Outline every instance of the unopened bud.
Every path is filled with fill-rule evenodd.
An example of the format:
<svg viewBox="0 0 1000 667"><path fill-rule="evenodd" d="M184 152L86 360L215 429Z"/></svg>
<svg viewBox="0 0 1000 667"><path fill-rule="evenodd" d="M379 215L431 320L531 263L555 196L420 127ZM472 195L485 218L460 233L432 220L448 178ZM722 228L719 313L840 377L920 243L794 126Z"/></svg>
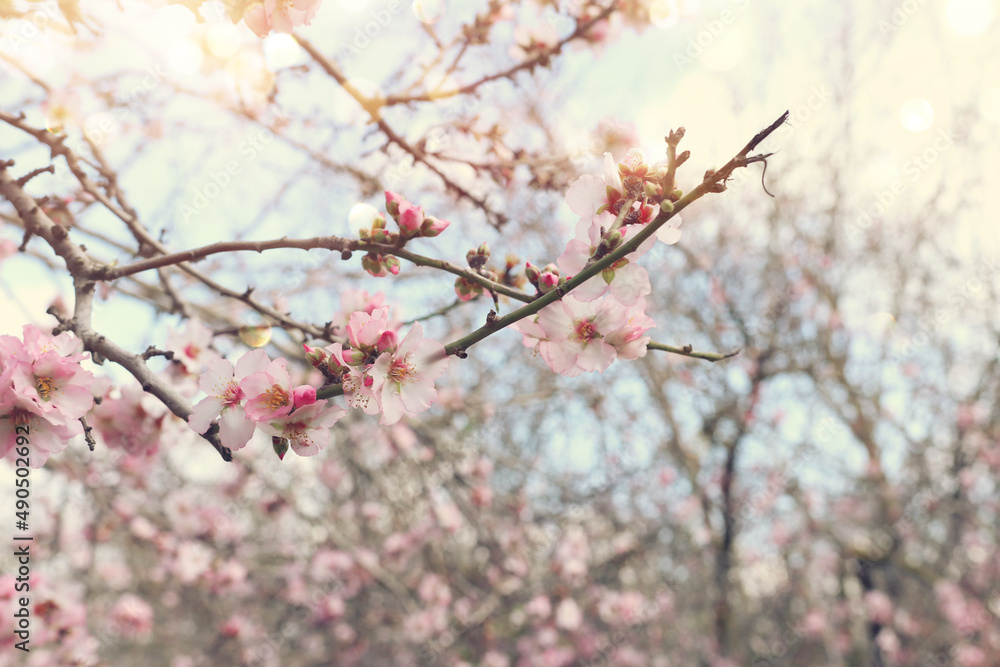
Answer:
<svg viewBox="0 0 1000 667"><path fill-rule="evenodd" d="M424 220L420 228L421 235L425 237L435 237L445 230L449 226L450 222L429 216L424 218Z"/></svg>
<svg viewBox="0 0 1000 667"><path fill-rule="evenodd" d="M313 348L303 344L305 351L305 358L314 367L318 368L326 361L327 355L326 351L321 348Z"/></svg>
<svg viewBox="0 0 1000 667"><path fill-rule="evenodd" d="M400 270L400 264L399 259L393 256L389 256L384 259L382 263L388 271L394 275L398 274Z"/></svg>
<svg viewBox="0 0 1000 667"><path fill-rule="evenodd" d="M670 196L670 200L677 201L683 197L683 190L679 189L675 189Z"/></svg>
<svg viewBox="0 0 1000 667"><path fill-rule="evenodd" d="M537 285L541 272L537 267L533 265L529 262L527 262L525 268L525 275L529 283L533 285Z"/></svg>
<svg viewBox="0 0 1000 667"><path fill-rule="evenodd" d="M538 290L543 294L551 291L557 287L559 283L559 277L553 273L545 272L539 277Z"/></svg>
<svg viewBox="0 0 1000 667"><path fill-rule="evenodd" d="M387 351L394 351L398 346L398 338L396 332L392 330L388 330L381 333L376 344L376 348L379 353Z"/></svg>
<svg viewBox="0 0 1000 667"><path fill-rule="evenodd" d="M403 197L386 189L385 193L386 203L386 211L394 218L398 217L399 208L399 204L405 201Z"/></svg>
<svg viewBox="0 0 1000 667"><path fill-rule="evenodd" d="M282 460L286 454L289 446L289 441L286 439L279 436L272 436L272 446L279 459Z"/></svg>
<svg viewBox="0 0 1000 667"><path fill-rule="evenodd" d="M660 204L661 211L668 213L672 212L674 208L674 204L669 200L665 198Z"/></svg>

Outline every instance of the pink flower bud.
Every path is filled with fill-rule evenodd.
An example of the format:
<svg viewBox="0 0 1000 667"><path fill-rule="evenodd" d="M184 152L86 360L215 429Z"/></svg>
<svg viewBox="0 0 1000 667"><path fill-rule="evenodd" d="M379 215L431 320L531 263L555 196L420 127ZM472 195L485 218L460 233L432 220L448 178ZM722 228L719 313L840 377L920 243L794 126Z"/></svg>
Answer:
<svg viewBox="0 0 1000 667"><path fill-rule="evenodd" d="M412 234L419 230L424 220L424 213L421 207L417 207L405 201L398 206L399 212L398 222L401 230Z"/></svg>
<svg viewBox="0 0 1000 667"><path fill-rule="evenodd" d="M543 294L551 291L557 287L559 282L559 277L551 272L546 272L541 274L539 281L538 288Z"/></svg>
<svg viewBox="0 0 1000 667"><path fill-rule="evenodd" d="M289 442L287 439L277 436L272 436L272 446L279 459L282 461L289 448Z"/></svg>
<svg viewBox="0 0 1000 667"><path fill-rule="evenodd" d="M525 270L525 274L528 281L533 285L537 285L541 274L540 270L529 262L526 262Z"/></svg>
<svg viewBox="0 0 1000 667"><path fill-rule="evenodd" d="M421 235L425 237L435 237L445 230L449 226L450 222L429 216L424 219L424 221L421 226Z"/></svg>
<svg viewBox="0 0 1000 667"><path fill-rule="evenodd" d="M317 368L326 361L327 355L326 351L320 348L312 348L307 345L303 344L305 351L305 357L310 364Z"/></svg>
<svg viewBox="0 0 1000 667"><path fill-rule="evenodd" d="M387 190L385 191L386 205L386 211L395 219L398 215L400 204L407 202L402 196L393 192Z"/></svg>
<svg viewBox="0 0 1000 667"><path fill-rule="evenodd" d="M391 330L388 330L381 333L376 344L376 348L379 353L387 351L394 351L398 346L398 337L395 331Z"/></svg>
<svg viewBox="0 0 1000 667"><path fill-rule="evenodd" d="M383 264L388 271L394 275L398 275L400 268L400 262L396 257L390 256L383 259Z"/></svg>
<svg viewBox="0 0 1000 667"><path fill-rule="evenodd" d="M293 389L292 395L294 408L297 409L315 403L317 399L316 396L316 388L306 385L302 385Z"/></svg>

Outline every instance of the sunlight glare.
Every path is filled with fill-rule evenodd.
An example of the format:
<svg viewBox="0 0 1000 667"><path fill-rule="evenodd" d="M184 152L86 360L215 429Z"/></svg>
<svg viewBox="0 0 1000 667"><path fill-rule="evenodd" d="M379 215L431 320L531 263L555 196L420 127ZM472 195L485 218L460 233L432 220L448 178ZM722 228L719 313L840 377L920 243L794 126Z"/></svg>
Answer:
<svg viewBox="0 0 1000 667"><path fill-rule="evenodd" d="M958 34L964 36L973 36L983 33L992 21L994 13L994 8L991 0L950 0L946 8L946 19L950 27Z"/></svg>
<svg viewBox="0 0 1000 667"><path fill-rule="evenodd" d="M190 41L186 40L173 44L167 52L167 59L170 69L179 74L184 75L190 75L196 73L201 67L203 60L203 52L197 45Z"/></svg>
<svg viewBox="0 0 1000 667"><path fill-rule="evenodd" d="M282 33L273 33L264 39L264 48L265 58L269 69L275 71L300 64L304 61L305 52L291 35Z"/></svg>
<svg viewBox="0 0 1000 667"><path fill-rule="evenodd" d="M680 11L677 0L654 0L650 5L648 9L650 20L653 25L659 28L669 28L674 26L678 23L680 16Z"/></svg>
<svg viewBox="0 0 1000 667"><path fill-rule="evenodd" d="M993 87L986 90L981 95L978 106L981 115L986 119L993 122L1000 122L1000 88Z"/></svg>
<svg viewBox="0 0 1000 667"><path fill-rule="evenodd" d="M239 30L231 23L220 22L213 25L208 29L206 36L206 41L208 49L213 55L221 59L226 59L236 53L240 45Z"/></svg>
<svg viewBox="0 0 1000 667"><path fill-rule="evenodd" d="M920 98L913 98L903 103L900 112L900 117L902 125L908 130L912 132L922 132L928 129L932 125L934 118L934 113L932 105L926 99Z"/></svg>

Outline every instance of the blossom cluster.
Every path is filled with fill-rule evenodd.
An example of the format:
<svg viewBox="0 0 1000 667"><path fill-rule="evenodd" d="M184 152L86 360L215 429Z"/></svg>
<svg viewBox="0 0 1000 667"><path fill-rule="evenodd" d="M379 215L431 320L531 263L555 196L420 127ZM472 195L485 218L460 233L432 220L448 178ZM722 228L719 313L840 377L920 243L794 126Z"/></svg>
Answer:
<svg viewBox="0 0 1000 667"><path fill-rule="evenodd" d="M246 25L257 35L262 38L268 35L272 30L284 33L291 33L292 29L299 26L311 24L319 9L322 0L265 0L252 2L243 10L242 18ZM234 16L234 22L239 20L239 16Z"/></svg>
<svg viewBox="0 0 1000 667"><path fill-rule="evenodd" d="M91 389L95 378L78 363L87 357L81 341L68 332L54 336L46 335L35 325L25 325L20 339L9 335L0 336L0 457L5 457L13 450L19 436L27 434L31 447L30 466L39 468L52 454L62 451L70 439L83 433L83 425L79 420L95 405Z"/></svg>
<svg viewBox="0 0 1000 667"><path fill-rule="evenodd" d="M371 212L370 218L360 225L359 236L362 241L390 245L401 245L414 238L423 237L436 237L450 225L448 221L425 215L423 208L415 205L396 193L385 190L386 210L398 225L400 231L394 232L387 230L385 218L372 207L364 207ZM393 256L371 251L362 257L362 268L374 277L383 277L389 274L398 275L400 268L399 260Z"/></svg>
<svg viewBox="0 0 1000 667"><path fill-rule="evenodd" d="M218 417L219 437L224 446L236 450L245 446L258 428L270 435L279 457L283 457L289 447L300 456L314 456L330 442L330 428L346 414L345 409L317 396L316 388L306 384L293 387L286 358L270 359L264 350L256 349L243 355L235 365L222 357L208 361L198 385L208 395L196 405L188 423L197 433L204 434ZM434 382L446 371L448 360L442 345L424 337L421 325L416 322L401 340L389 316L389 307L372 305L367 309L358 310L348 315L346 327L349 345L335 343L323 348L305 346L306 358L321 371L329 384L341 384L348 405L370 414L381 414L381 425L395 424L405 415L414 415L429 408L438 394Z"/></svg>
<svg viewBox="0 0 1000 667"><path fill-rule="evenodd" d="M603 371L617 359L631 360L644 356L649 338L643 334L656 324L645 313L645 297L652 292L648 274L637 262L658 240L669 245L680 239L679 217L674 217L633 251L558 301L542 308L535 317L517 322L513 327L523 334L523 344L538 351L551 369L566 376L575 376L585 371ZM571 210L580 216L574 236L556 262L541 269L528 263L525 270L527 278L541 294L549 292L571 279L588 265L612 252L656 218L662 207L672 207L673 192L665 197L661 185L666 168L665 163L649 164L640 151L632 151L617 165L609 152L604 154L604 176L582 175L569 189L566 200Z"/></svg>

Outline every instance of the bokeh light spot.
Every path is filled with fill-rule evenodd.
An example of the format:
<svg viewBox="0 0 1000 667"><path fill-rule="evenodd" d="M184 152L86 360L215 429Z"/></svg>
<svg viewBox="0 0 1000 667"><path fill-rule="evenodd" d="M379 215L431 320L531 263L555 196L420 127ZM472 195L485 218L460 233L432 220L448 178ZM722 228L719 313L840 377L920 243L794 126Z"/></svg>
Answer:
<svg viewBox="0 0 1000 667"><path fill-rule="evenodd" d="M272 333L270 325L262 321L255 323L245 324L240 327L239 332L240 339L247 345L254 348L259 348L264 346L270 342ZM260 320L259 315L256 319Z"/></svg>
<svg viewBox="0 0 1000 667"><path fill-rule="evenodd" d="M900 117L902 125L908 130L912 132L922 132L928 129L934 121L934 113L932 105L926 99L920 98L913 98L903 103L900 112Z"/></svg>
<svg viewBox="0 0 1000 667"><path fill-rule="evenodd" d="M964 36L973 36L983 33L991 23L994 15L994 8L991 0L950 0L946 7L946 20L950 27L957 33Z"/></svg>
<svg viewBox="0 0 1000 667"><path fill-rule="evenodd" d="M222 59L230 58L239 49L240 43L239 32L235 26L229 23L220 22L213 25L208 29L206 36L207 49L215 56Z"/></svg>
<svg viewBox="0 0 1000 667"><path fill-rule="evenodd" d="M175 72L182 75L188 75L193 74L199 70L204 58L202 50L197 45L190 41L185 40L172 45L167 52L167 61L170 68Z"/></svg>
<svg viewBox="0 0 1000 667"><path fill-rule="evenodd" d="M303 50L291 35L282 33L273 33L264 40L264 52L268 68L273 71L293 66L303 62L305 54Z"/></svg>
<svg viewBox="0 0 1000 667"><path fill-rule="evenodd" d="M649 6L648 10L650 21L653 25L659 28L669 28L675 26L678 22L680 18L680 10L677 0L654 0Z"/></svg>

